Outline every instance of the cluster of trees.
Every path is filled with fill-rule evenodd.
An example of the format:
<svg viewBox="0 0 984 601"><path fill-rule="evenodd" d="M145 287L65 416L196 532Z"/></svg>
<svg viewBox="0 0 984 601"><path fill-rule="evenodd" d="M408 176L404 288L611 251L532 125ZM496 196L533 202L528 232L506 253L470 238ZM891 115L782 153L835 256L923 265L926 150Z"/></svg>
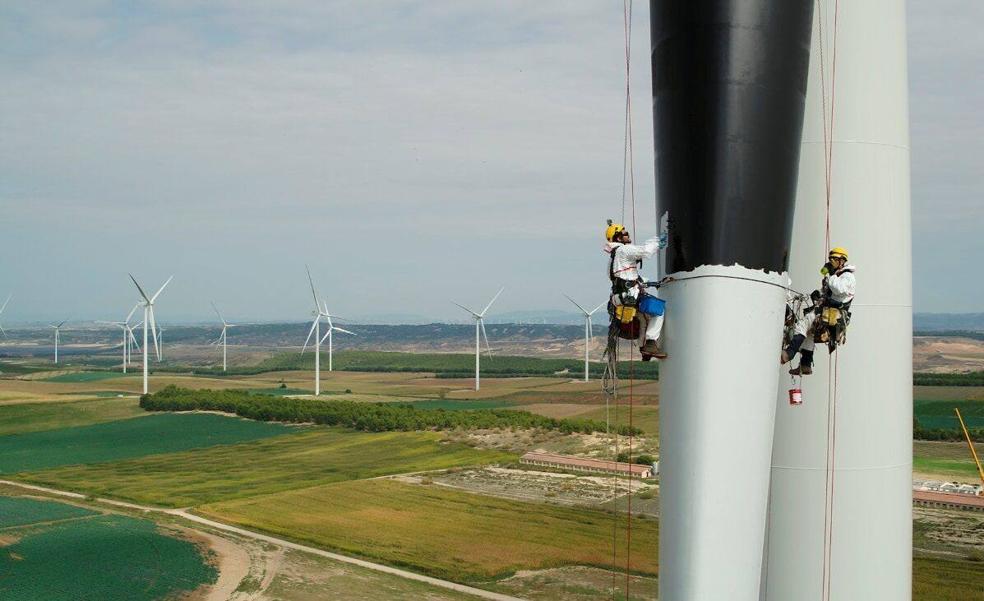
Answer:
<svg viewBox="0 0 984 601"><path fill-rule="evenodd" d="M655 458L651 455L647 454L641 454L632 458L627 450L617 453L616 461L625 463L630 461L634 464L647 465L651 465L655 462Z"/></svg>
<svg viewBox="0 0 984 601"><path fill-rule="evenodd" d="M556 419L521 411L497 409L456 410L432 409L418 409L409 404L389 403L362 403L349 401L300 399L231 390L191 390L171 385L156 393L143 395L140 400L141 407L150 411L181 411L204 410L232 413L249 419L339 426L364 431L404 431L446 429L487 429L520 428L555 430L566 433L583 433L604 432L607 426L601 421L578 419ZM642 433L640 429L620 426L618 432L624 435Z"/></svg>
<svg viewBox="0 0 984 601"><path fill-rule="evenodd" d="M914 417L913 422L913 439L927 441L958 441L962 442L966 440L963 431L959 427L955 428L924 428L920 423L918 419ZM968 433L972 441L984 443L984 429L978 428L968 428Z"/></svg>

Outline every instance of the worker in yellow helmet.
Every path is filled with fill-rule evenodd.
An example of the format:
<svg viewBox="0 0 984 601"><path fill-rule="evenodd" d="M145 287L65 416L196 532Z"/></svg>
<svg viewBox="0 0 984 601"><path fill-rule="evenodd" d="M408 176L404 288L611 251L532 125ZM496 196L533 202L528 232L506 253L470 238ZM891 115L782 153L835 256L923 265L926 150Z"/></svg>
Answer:
<svg viewBox="0 0 984 601"><path fill-rule="evenodd" d="M639 339L641 352L644 360L665 358L666 354L660 349L657 342L662 328L665 302L644 292L646 287L659 287L656 283L646 281L639 273L643 260L653 256L657 251L667 246L667 234L651 238L641 245L632 244L631 235L623 225L614 223L609 219L605 234L607 242L603 251L610 255L609 276L612 286L612 294L611 301L613 305L629 306L638 308L642 323Z"/></svg>
<svg viewBox="0 0 984 601"><path fill-rule="evenodd" d="M856 268L848 263L848 254L846 249L842 247L835 247L830 250L828 263L823 266L820 273L825 276L823 281L825 302L828 306L839 307L850 304L855 295L856 281L855 274Z"/></svg>

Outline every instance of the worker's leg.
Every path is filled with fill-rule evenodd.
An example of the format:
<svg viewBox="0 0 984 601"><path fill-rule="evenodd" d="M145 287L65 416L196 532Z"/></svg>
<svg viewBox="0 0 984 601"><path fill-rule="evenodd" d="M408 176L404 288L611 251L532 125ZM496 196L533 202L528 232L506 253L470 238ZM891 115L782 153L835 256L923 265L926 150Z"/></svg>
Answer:
<svg viewBox="0 0 984 601"><path fill-rule="evenodd" d="M788 356L788 360L792 359L804 344L807 337L801 334L796 334L792 339L786 349L786 355Z"/></svg>
<svg viewBox="0 0 984 601"><path fill-rule="evenodd" d="M638 340L638 344L640 348L644 346L647 338L647 334L649 327L651 316L638 311L637 315L640 321L640 324Z"/></svg>
<svg viewBox="0 0 984 601"><path fill-rule="evenodd" d="M656 315L652 316L647 316L648 320L645 335L645 339L655 341L659 339L663 325L664 317L663 315Z"/></svg>

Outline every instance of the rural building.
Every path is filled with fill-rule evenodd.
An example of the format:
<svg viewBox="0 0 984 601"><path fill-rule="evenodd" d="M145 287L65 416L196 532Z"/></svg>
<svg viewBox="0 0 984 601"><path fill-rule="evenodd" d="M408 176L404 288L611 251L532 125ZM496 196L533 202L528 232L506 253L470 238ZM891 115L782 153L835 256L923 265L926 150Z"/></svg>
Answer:
<svg viewBox="0 0 984 601"><path fill-rule="evenodd" d="M580 471L600 473L624 474L642 478L653 478L653 467L649 465L632 464L628 463L548 453L529 452L521 457L520 462L525 464Z"/></svg>

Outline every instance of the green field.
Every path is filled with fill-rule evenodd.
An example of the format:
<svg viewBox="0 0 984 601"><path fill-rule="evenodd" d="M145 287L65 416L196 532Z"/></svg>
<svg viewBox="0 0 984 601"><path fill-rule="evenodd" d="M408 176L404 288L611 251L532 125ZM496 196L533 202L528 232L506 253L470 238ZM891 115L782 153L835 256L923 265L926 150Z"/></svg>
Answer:
<svg viewBox="0 0 984 601"><path fill-rule="evenodd" d="M930 400L918 399L914 400L914 416L923 428L932 429L960 429L959 422L954 411L954 407L959 409L968 428L984 428L984 397L976 400Z"/></svg>
<svg viewBox="0 0 984 601"><path fill-rule="evenodd" d="M125 375L121 373L105 371L97 372L78 372L62 374L48 378L42 381L48 382L69 383L84 383L124 377L136 377L135 375L129 374Z"/></svg>
<svg viewBox="0 0 984 601"><path fill-rule="evenodd" d="M914 558L913 563L913 601L984 601L984 562L954 561L942 559Z"/></svg>
<svg viewBox="0 0 984 601"><path fill-rule="evenodd" d="M161 534L153 522L112 515L95 515L85 518L54 523L35 523L28 527L4 529L3 533L9 542L0 542L0 597L6 601L20 601L86 599L105 601L148 601L177 597L217 580L217 570L205 562L196 544ZM53 510L47 509L47 516L53 515Z"/></svg>
<svg viewBox="0 0 984 601"><path fill-rule="evenodd" d="M969 449L966 443L958 442L914 441L913 446L913 471L922 474L961 479L970 482L976 482L979 478L977 469ZM975 442L975 447L980 458L984 461L984 444Z"/></svg>
<svg viewBox="0 0 984 601"><path fill-rule="evenodd" d="M474 354L385 352L373 351L345 351L334 354L334 369L338 371L371 372L424 372L453 377L466 377L474 373ZM517 356L493 356L482 361L482 375L503 377L539 375L543 376L583 374L583 361L578 359L542 358ZM215 368L193 368L194 373L221 375L245 375L276 371L311 370L314 365L314 353L283 352L264 360L252 366L232 368L225 372ZM658 363L636 363L634 367L636 379L655 379L658 374ZM588 366L593 377L600 377L605 367L601 362L593 362ZM628 362L623 362L622 370L627 371ZM167 369L172 372L181 369L176 367Z"/></svg>
<svg viewBox="0 0 984 601"><path fill-rule="evenodd" d="M298 428L272 423L257 422L211 414L159 414L137 419L128 419L91 425L0 436L0 475L60 466L120 460L161 453L176 452L197 448L236 443L296 432Z"/></svg>
<svg viewBox="0 0 984 601"><path fill-rule="evenodd" d="M113 398L86 401L31 403L0 405L0 437L15 433L23 433L86 425L123 419L148 414L139 407L137 399L131 398L127 399Z"/></svg>
<svg viewBox="0 0 984 601"><path fill-rule="evenodd" d="M97 515L95 512L72 505L50 501L24 497L12 497L0 495L0 530L18 526Z"/></svg>
<svg viewBox="0 0 984 601"><path fill-rule="evenodd" d="M272 493L326 483L394 474L516 460L516 455L494 451L481 451L456 443L444 443L439 432L415 432L362 433L325 428L317 428L303 433L267 439L244 444L228 445L180 453L157 455L126 461L60 468L19 475L19 479L54 487L166 506L189 506L204 503Z"/></svg>
<svg viewBox="0 0 984 601"><path fill-rule="evenodd" d="M326 485L260 497L203 506L199 512L218 519L401 566L438 577L467 582L485 581L517 571L569 565L612 566L612 536L617 517L599 510L504 500L432 486L405 484L389 480L369 480ZM635 519L632 528L632 571L653 575L657 574L657 523L652 520ZM624 557L615 565L620 570L624 565Z"/></svg>
<svg viewBox="0 0 984 601"><path fill-rule="evenodd" d="M460 400L440 399L434 400L418 401L403 403L418 409L440 409L452 411L459 410L492 409L509 408L517 404L509 400L495 399Z"/></svg>

